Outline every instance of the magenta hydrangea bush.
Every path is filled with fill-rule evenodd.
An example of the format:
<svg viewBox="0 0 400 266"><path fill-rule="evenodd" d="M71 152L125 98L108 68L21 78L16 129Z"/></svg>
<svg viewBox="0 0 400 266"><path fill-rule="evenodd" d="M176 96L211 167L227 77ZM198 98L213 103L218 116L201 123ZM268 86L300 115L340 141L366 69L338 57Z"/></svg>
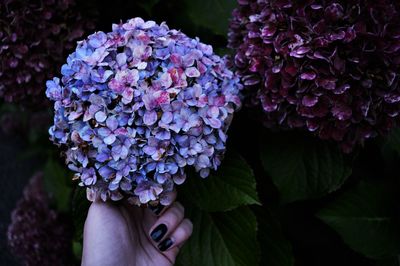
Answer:
<svg viewBox="0 0 400 266"><path fill-rule="evenodd" d="M386 133L399 122L400 89L399 85L400 61L400 2L389 0L340 0L318 1L260 0L256 1L238 0L239 6L234 10L229 33L229 46L235 50L234 62L246 88L249 103L254 106L261 106L264 112L263 121L267 127L283 129L304 129L320 137L338 142L344 151L349 152L358 144L363 144L366 139Z"/></svg>
<svg viewBox="0 0 400 266"><path fill-rule="evenodd" d="M30 107L38 108L45 98L42 97L44 85L47 79L53 76L62 64L68 52L74 48L76 41L82 37L86 32L93 29L94 25L91 19L84 17L78 9L74 0L45 0L41 1L9 0L1 0L0 6L0 98L8 102L21 103Z"/></svg>
<svg viewBox="0 0 400 266"><path fill-rule="evenodd" d="M114 24L110 33L97 32L89 36L86 40L79 42L75 52L68 57L67 64L62 66L62 79L56 78L47 82L47 97L54 101L54 124L49 130L52 142L63 148L69 168L76 172L76 178L80 180L80 185L88 187L88 198L92 200L97 197L104 199L118 200L125 198L136 204L145 204L149 202L159 201L163 204L169 204L171 192L176 184L182 184L186 178L185 167L192 167L203 177L207 177L212 169L217 169L224 155L228 129L234 112L241 104L239 94L241 87L239 80L225 65L225 60L214 54L211 46L189 37L179 31L169 29L165 22L158 25L152 21L144 21L140 18L133 18L126 23Z"/></svg>
<svg viewBox="0 0 400 266"><path fill-rule="evenodd" d="M62 265L72 265L71 256L72 252L71 245L73 231L72 226L60 213L50 208L50 201L48 193L44 190L43 177L43 173L36 173L30 180L23 193L23 197L18 201L16 206L11 215L11 222L8 228L7 235L7 242L11 252L18 258L23 265L41 265L45 266Z"/></svg>

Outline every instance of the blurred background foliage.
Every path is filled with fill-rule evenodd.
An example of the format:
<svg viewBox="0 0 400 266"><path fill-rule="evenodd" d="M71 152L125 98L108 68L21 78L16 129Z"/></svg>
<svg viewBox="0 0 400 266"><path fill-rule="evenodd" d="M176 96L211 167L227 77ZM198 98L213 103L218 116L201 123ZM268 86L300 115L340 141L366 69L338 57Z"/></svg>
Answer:
<svg viewBox="0 0 400 266"><path fill-rule="evenodd" d="M349 155L343 155L335 145L306 136L299 132L280 133L266 130L253 118L257 115L244 108L236 116L229 133L228 152L221 168L206 180L191 176L179 189L179 200L183 202L196 227L193 235L180 254L177 265L244 266L262 265L273 266L369 265L390 266L400 265L400 234L400 130L396 130L386 139L375 139ZM52 208L69 216L74 226L74 237L70 242L78 265L81 253L82 229L88 205L84 190L71 181L72 173L67 171L57 149L49 143L47 131L51 121L51 109L32 110L24 106L0 102L1 131L0 146L1 203L0 242L0 265L19 265L8 251L5 234L10 220L10 214L30 177L37 171L44 172L44 185L50 196ZM229 54L226 36L232 9L236 6L236 0L145 0L79 1L80 8L89 10L97 16L96 30L110 31L112 24L138 16L158 22L166 21L170 28L180 29L191 37L199 37L201 41L213 45L215 51L221 55Z"/></svg>

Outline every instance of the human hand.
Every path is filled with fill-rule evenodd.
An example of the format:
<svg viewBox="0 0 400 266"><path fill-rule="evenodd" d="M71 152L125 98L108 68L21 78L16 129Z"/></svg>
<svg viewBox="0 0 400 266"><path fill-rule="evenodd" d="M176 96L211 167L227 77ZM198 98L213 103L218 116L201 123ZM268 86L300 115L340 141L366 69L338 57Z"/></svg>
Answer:
<svg viewBox="0 0 400 266"><path fill-rule="evenodd" d="M184 208L180 203L176 202L169 207L164 207L164 209L159 205L152 209L126 205L122 206L101 202L95 202L91 204L85 224L83 250L82 265L87 266L116 266L168 266L173 265L180 248L190 236L192 232L192 224L190 220L184 218Z"/></svg>

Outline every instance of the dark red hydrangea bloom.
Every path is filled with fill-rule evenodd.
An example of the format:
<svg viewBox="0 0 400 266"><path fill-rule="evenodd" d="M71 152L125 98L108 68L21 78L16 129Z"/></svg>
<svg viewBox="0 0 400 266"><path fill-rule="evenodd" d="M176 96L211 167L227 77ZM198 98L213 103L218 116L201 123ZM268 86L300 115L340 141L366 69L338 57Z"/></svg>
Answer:
<svg viewBox="0 0 400 266"><path fill-rule="evenodd" d="M0 0L0 97L9 102L19 102L25 104L34 104L41 103L44 99L45 81L61 70L61 66L70 50L76 46L76 42L87 32L92 30L94 26L91 20L84 18L78 11L74 0Z"/></svg>
<svg viewBox="0 0 400 266"><path fill-rule="evenodd" d="M23 198L19 200L16 207L12 213L11 222L8 229L8 244L13 254L20 259L23 265L33 266L40 265L44 266L63 265L71 265L72 227L59 213L49 207L49 198L43 187L42 174L36 174L30 181L24 191Z"/></svg>
<svg viewBox="0 0 400 266"><path fill-rule="evenodd" d="M267 127L278 128L296 128L305 129L317 135L322 139L336 140L344 151L350 152L356 144L362 144L368 138L386 133L399 122L400 100L399 75L400 71L400 2L396 0L348 0L322 1L304 0L300 1L278 0L239 0L239 7L234 10L229 32L229 46L237 51L233 61L247 88L248 102L254 105L261 105L265 111L264 122Z"/></svg>

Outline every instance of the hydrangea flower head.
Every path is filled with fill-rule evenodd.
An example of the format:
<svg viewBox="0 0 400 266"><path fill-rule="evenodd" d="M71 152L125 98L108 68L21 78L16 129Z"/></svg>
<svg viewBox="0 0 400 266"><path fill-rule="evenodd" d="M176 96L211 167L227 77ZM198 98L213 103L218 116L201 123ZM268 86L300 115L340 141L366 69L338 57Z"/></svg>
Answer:
<svg viewBox="0 0 400 266"><path fill-rule="evenodd" d="M77 40L81 38L88 30L92 30L94 25L92 20L82 15L77 6L75 0L45 0L41 1L11 0L1 0L0 6L0 98L8 102L19 103L32 108L40 108L44 100L43 91L45 81L52 76L61 65L66 55L74 46Z"/></svg>
<svg viewBox="0 0 400 266"><path fill-rule="evenodd" d="M226 68L225 61L213 53L212 47L189 37L178 31L169 29L165 22L158 25L152 21L145 22L140 18L134 18L125 23L115 24L110 33L96 32L78 44L76 51L69 56L66 64L62 66L62 79L56 78L47 82L47 96L55 102L54 124L49 131L53 142L65 149L66 162L80 180L80 185L88 187L88 198L92 200L99 196L104 200L117 200L126 198L137 204L159 201L163 204L169 204L169 196L175 185L183 183L186 177L185 167L193 167L203 177L207 177L211 169L217 169L221 162L225 150L226 134L234 112L241 104L238 94L241 88L238 78Z"/></svg>
<svg viewBox="0 0 400 266"><path fill-rule="evenodd" d="M16 206L11 215L11 222L8 227L7 236L7 240L10 250L20 261L21 265L41 265L45 266L62 265L72 265L71 257L72 253L71 244L73 236L73 230L72 223L62 214L50 208L51 202L50 197L44 188L43 173L36 173L30 180L23 192L23 197L18 201Z"/></svg>
<svg viewBox="0 0 400 266"><path fill-rule="evenodd" d="M256 1L238 0L239 7L234 10L229 33L229 45L236 50L234 63L244 83L250 104L262 106L264 113L263 120L266 126L274 128L298 128L310 131L321 138L337 141L345 152L350 152L357 144L361 144L367 139L386 132L399 122L400 98L400 2L391 0L338 0L320 1L260 0Z"/></svg>

